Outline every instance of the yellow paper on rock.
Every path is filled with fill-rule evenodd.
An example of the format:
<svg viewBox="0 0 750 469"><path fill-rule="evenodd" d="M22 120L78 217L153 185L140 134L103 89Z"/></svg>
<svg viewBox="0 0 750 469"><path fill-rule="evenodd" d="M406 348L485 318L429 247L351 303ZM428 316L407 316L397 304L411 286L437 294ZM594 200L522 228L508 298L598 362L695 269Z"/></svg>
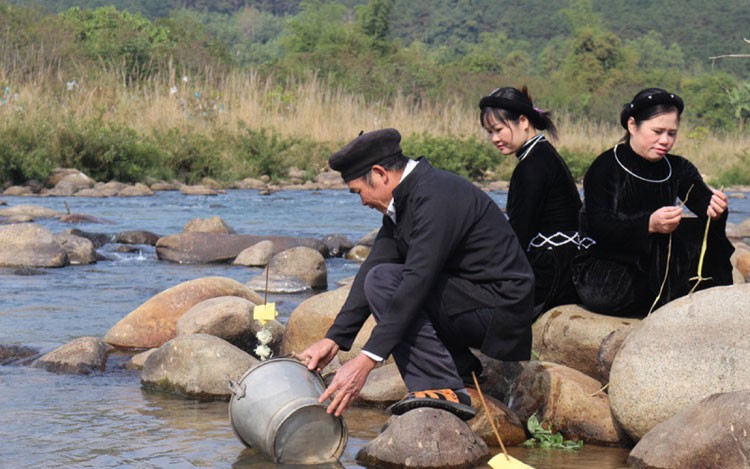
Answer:
<svg viewBox="0 0 750 469"><path fill-rule="evenodd" d="M503 453L500 453L495 456L489 460L488 465L494 469L534 469L533 467L526 464L517 459L516 459L511 456L507 456Z"/></svg>
<svg viewBox="0 0 750 469"><path fill-rule="evenodd" d="M267 303L263 305L256 305L254 308L254 319L260 321L263 325L267 322L276 318L278 314L275 307L275 303Z"/></svg>

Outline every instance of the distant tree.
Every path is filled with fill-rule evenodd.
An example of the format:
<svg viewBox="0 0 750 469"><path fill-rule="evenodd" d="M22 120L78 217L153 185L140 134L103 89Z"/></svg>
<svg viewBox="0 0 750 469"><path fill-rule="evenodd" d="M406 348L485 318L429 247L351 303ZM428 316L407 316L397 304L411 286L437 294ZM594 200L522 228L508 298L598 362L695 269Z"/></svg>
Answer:
<svg viewBox="0 0 750 469"><path fill-rule="evenodd" d="M360 6L356 9L360 27L363 33L372 40L373 47L382 53L388 52L390 48L389 34L390 26L390 16L393 5L393 0L369 0L367 4Z"/></svg>

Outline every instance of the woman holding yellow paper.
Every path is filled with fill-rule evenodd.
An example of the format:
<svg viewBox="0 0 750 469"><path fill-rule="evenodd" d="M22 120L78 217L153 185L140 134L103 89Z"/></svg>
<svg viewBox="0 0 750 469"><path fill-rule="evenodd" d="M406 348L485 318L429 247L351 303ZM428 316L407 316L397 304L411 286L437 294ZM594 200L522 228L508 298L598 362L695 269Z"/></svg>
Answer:
<svg viewBox="0 0 750 469"><path fill-rule="evenodd" d="M732 283L732 268L729 258L734 249L724 234L728 212L728 199L725 194L706 185L696 167L685 158L669 153L675 143L684 103L679 96L658 88L641 90L621 111L620 122L627 132L621 143L603 153L592 163L584 178L584 203L581 213L581 234L594 240L595 244L577 256L573 265L573 280L583 305L598 313L625 316L643 317L652 309L695 290ZM696 216L686 217L683 211L683 204Z"/></svg>

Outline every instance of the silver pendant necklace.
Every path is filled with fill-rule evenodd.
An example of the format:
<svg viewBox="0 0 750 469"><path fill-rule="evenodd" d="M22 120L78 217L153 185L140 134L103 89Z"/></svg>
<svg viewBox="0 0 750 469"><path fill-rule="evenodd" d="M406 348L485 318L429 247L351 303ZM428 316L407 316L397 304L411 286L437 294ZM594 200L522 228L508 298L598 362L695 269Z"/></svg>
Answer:
<svg viewBox="0 0 750 469"><path fill-rule="evenodd" d="M617 155L617 151L618 144L613 148L614 157L617 162L622 169L632 176L638 179L646 182L655 183L660 183L665 182L670 179L672 173L672 169L671 164L666 156L663 159L667 164L669 171L667 176L663 179L657 180L648 179L638 175L626 167L619 159Z"/></svg>

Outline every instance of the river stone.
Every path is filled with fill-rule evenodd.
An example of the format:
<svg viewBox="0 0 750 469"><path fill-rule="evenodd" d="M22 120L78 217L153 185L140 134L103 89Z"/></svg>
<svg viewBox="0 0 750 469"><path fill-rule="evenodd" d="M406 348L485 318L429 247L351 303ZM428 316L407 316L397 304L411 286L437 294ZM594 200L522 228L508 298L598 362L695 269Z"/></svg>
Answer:
<svg viewBox="0 0 750 469"><path fill-rule="evenodd" d="M264 301L259 295L235 280L222 277L205 277L178 284L163 291L152 297L122 319L109 330L104 338L105 342L117 347L131 349L159 347L169 340L175 337L176 325L178 319L188 310L195 305L208 299L223 296L235 296L247 299L255 304L260 304Z"/></svg>
<svg viewBox="0 0 750 469"><path fill-rule="evenodd" d="M349 292L350 287L342 287L335 290L319 294L305 300L297 306L288 319L284 336L282 341L281 354L301 353L306 348L324 337L344 303ZM339 351L342 364L358 355L367 340L376 322L371 315L366 321L358 334L350 351Z"/></svg>
<svg viewBox="0 0 750 469"><path fill-rule="evenodd" d="M143 230L135 230L133 231L120 231L115 237L115 242L123 244L155 246L160 237L155 233Z"/></svg>
<svg viewBox="0 0 750 469"><path fill-rule="evenodd" d="M485 387L480 385L483 393L484 399L495 426L505 446L516 446L522 444L527 438L526 431L523 423L520 419L511 409L501 402L485 393ZM489 446L500 446L494 431L487 412L483 405L477 390L473 388L466 388L472 400L472 405L477 411L477 415L468 421L470 428L477 435Z"/></svg>
<svg viewBox="0 0 750 469"><path fill-rule="evenodd" d="M61 267L69 264L69 259L66 250L56 239L54 234L43 226L33 223L23 223L0 226L0 267Z"/></svg>
<svg viewBox="0 0 750 469"><path fill-rule="evenodd" d="M376 228L371 231L356 242L355 241L355 245L359 245L363 246L372 247L377 236L379 232L380 228Z"/></svg>
<svg viewBox="0 0 750 469"><path fill-rule="evenodd" d="M331 257L342 257L353 247L353 243L348 238L343 235L339 234L331 234L325 236L322 240L324 244L328 247L329 253Z"/></svg>
<svg viewBox="0 0 750 469"><path fill-rule="evenodd" d="M601 389L601 383L577 370L562 365L546 362L531 361L518 377L517 386L511 398L509 407L525 422L535 413L539 421L549 421L555 431L560 431L565 438L603 446L624 446L629 443L624 433L615 422L610 407L609 397Z"/></svg>
<svg viewBox="0 0 750 469"><path fill-rule="evenodd" d="M732 256L734 265L736 269L739 273L744 282L750 282L750 250L741 249L737 249Z"/></svg>
<svg viewBox="0 0 750 469"><path fill-rule="evenodd" d="M109 243L114 241L114 237L112 235L104 233L98 233L88 232L76 229L67 229L62 232L65 233L80 237L85 238L89 240L93 243L94 248L97 249Z"/></svg>
<svg viewBox="0 0 750 469"><path fill-rule="evenodd" d="M750 389L750 347L746 346L750 332L750 323L747 319L747 306L750 302L750 283L706 289L668 303L643 320L638 329L630 334L614 360L610 374L609 392L614 415L630 436L637 441L657 424L669 418L685 407L715 393Z"/></svg>
<svg viewBox="0 0 750 469"><path fill-rule="evenodd" d="M305 292L311 290L311 287L299 277L293 275L269 274L264 273L251 277L245 285L259 293L264 295L266 291L272 293L280 293L289 294Z"/></svg>
<svg viewBox="0 0 750 469"><path fill-rule="evenodd" d="M97 259L96 251L92 242L88 239L67 233L61 233L54 236L56 241L60 243L67 253L70 265L83 265L95 263Z"/></svg>
<svg viewBox="0 0 750 469"><path fill-rule="evenodd" d="M225 340L246 352L255 355L254 349L260 344L256 334L264 328L271 333L271 341L267 344L274 356L279 354L281 339L283 335L284 326L276 320L268 321L265 325L259 321L253 318L255 304L247 299L234 296L222 296L203 301L193 306L178 319L176 326L176 337L193 334L202 333L216 336Z"/></svg>
<svg viewBox="0 0 750 469"><path fill-rule="evenodd" d="M217 196L220 191L211 188L203 185L182 185L179 189L183 195L200 196Z"/></svg>
<svg viewBox="0 0 750 469"><path fill-rule="evenodd" d="M20 223L29 223L34 221L34 218L28 215L14 215L9 217L8 217L6 221L11 224Z"/></svg>
<svg viewBox="0 0 750 469"><path fill-rule="evenodd" d="M454 415L446 411L429 408L419 408L389 419L387 427L383 432L360 449L356 456L356 461L366 467L393 468L472 468L486 461L490 453L485 442L472 431L467 424Z"/></svg>
<svg viewBox="0 0 750 469"><path fill-rule="evenodd" d="M232 263L234 265L240 265L250 267L262 267L268 264L268 263L274 254L274 246L272 242L268 240L263 240L241 251L237 256Z"/></svg>
<svg viewBox="0 0 750 469"><path fill-rule="evenodd" d="M132 197L149 196L153 196L154 193L149 187L142 183L137 183L131 186L130 185L124 188L117 193L117 196L122 197Z"/></svg>
<svg viewBox="0 0 750 469"><path fill-rule="evenodd" d="M27 346L9 345L4 345L0 344L0 365L6 365L13 364L38 354L37 350Z"/></svg>
<svg viewBox="0 0 750 469"><path fill-rule="evenodd" d="M136 354L132 356L130 360L125 364L125 368L129 370L142 370L148 357L159 348L154 348Z"/></svg>
<svg viewBox="0 0 750 469"><path fill-rule="evenodd" d="M365 384L357 398L357 401L368 405L387 406L401 399L406 395L408 391L405 384L395 363L387 363L373 369L370 373Z"/></svg>
<svg viewBox="0 0 750 469"><path fill-rule="evenodd" d="M59 373L76 374L89 374L96 371L104 371L107 359L107 353L113 349L100 339L95 337L81 337L70 342L46 354L34 361L33 366L38 368L42 368L48 371Z"/></svg>
<svg viewBox="0 0 750 469"><path fill-rule="evenodd" d="M32 188L28 186L10 186L3 191L3 195L12 196L26 196L33 195L34 193ZM4 203L0 203L0 205L7 205Z"/></svg>
<svg viewBox="0 0 750 469"><path fill-rule="evenodd" d="M54 218L63 215L63 213L55 210L44 207L33 205L18 205L0 209L0 216L8 217L18 215L26 215L35 219L44 218Z"/></svg>
<svg viewBox="0 0 750 469"><path fill-rule="evenodd" d="M215 233L236 234L236 231L232 228L222 219L218 216L214 216L206 219L199 218L193 219L186 223L183 229L184 233L193 232L204 232Z"/></svg>
<svg viewBox="0 0 750 469"><path fill-rule="evenodd" d="M328 286L327 275L327 268L325 259L320 252L308 247L301 246L285 250L275 255L269 262L268 267L270 274L281 275L290 275L298 277L311 287L324 289Z"/></svg>
<svg viewBox="0 0 750 469"><path fill-rule="evenodd" d="M340 174L336 171L325 171L320 173L314 178L314 182L326 188L339 189L343 189L347 188L347 186Z"/></svg>
<svg viewBox="0 0 750 469"><path fill-rule="evenodd" d="M306 246L317 250L325 256L328 248L319 240L311 238L245 235L218 233L191 232L172 235L160 238L156 244L156 251L158 258L172 262L190 264L199 264L229 262L235 259L241 251L263 240L270 240L273 244L275 253L297 246Z"/></svg>
<svg viewBox="0 0 750 469"><path fill-rule="evenodd" d="M160 347L147 358L141 373L141 385L147 389L177 394L198 399L229 399L231 392L228 386L230 381L239 382L247 370L259 362L250 355L220 338L206 334L195 334L172 339Z"/></svg>
<svg viewBox="0 0 750 469"><path fill-rule="evenodd" d="M371 250L371 247L357 244L347 251L343 258L354 261L359 262L363 262L368 256Z"/></svg>
<svg viewBox="0 0 750 469"><path fill-rule="evenodd" d="M83 181L87 187L93 187L95 181L77 169L73 168L55 168L44 181L45 187L53 187L57 185L62 181L67 179Z"/></svg>
<svg viewBox="0 0 750 469"><path fill-rule="evenodd" d="M598 376L597 359L602 342L611 332L640 321L638 319L622 318L593 313L577 305L563 305L550 309L535 321L532 327L533 343L532 347L539 360L561 364L580 371L589 376L594 377Z"/></svg>
<svg viewBox="0 0 750 469"><path fill-rule="evenodd" d="M640 325L640 320L639 322L621 328L611 333L603 340L597 356L597 372L594 378L603 383L609 383L609 377L612 364L617 354L622 347L626 338Z"/></svg>
<svg viewBox="0 0 750 469"><path fill-rule="evenodd" d="M750 390L738 391L711 395L698 403L689 405L667 420L658 424L646 433L630 453L627 463L640 468L696 468L709 469L746 468L750 466Z"/></svg>

